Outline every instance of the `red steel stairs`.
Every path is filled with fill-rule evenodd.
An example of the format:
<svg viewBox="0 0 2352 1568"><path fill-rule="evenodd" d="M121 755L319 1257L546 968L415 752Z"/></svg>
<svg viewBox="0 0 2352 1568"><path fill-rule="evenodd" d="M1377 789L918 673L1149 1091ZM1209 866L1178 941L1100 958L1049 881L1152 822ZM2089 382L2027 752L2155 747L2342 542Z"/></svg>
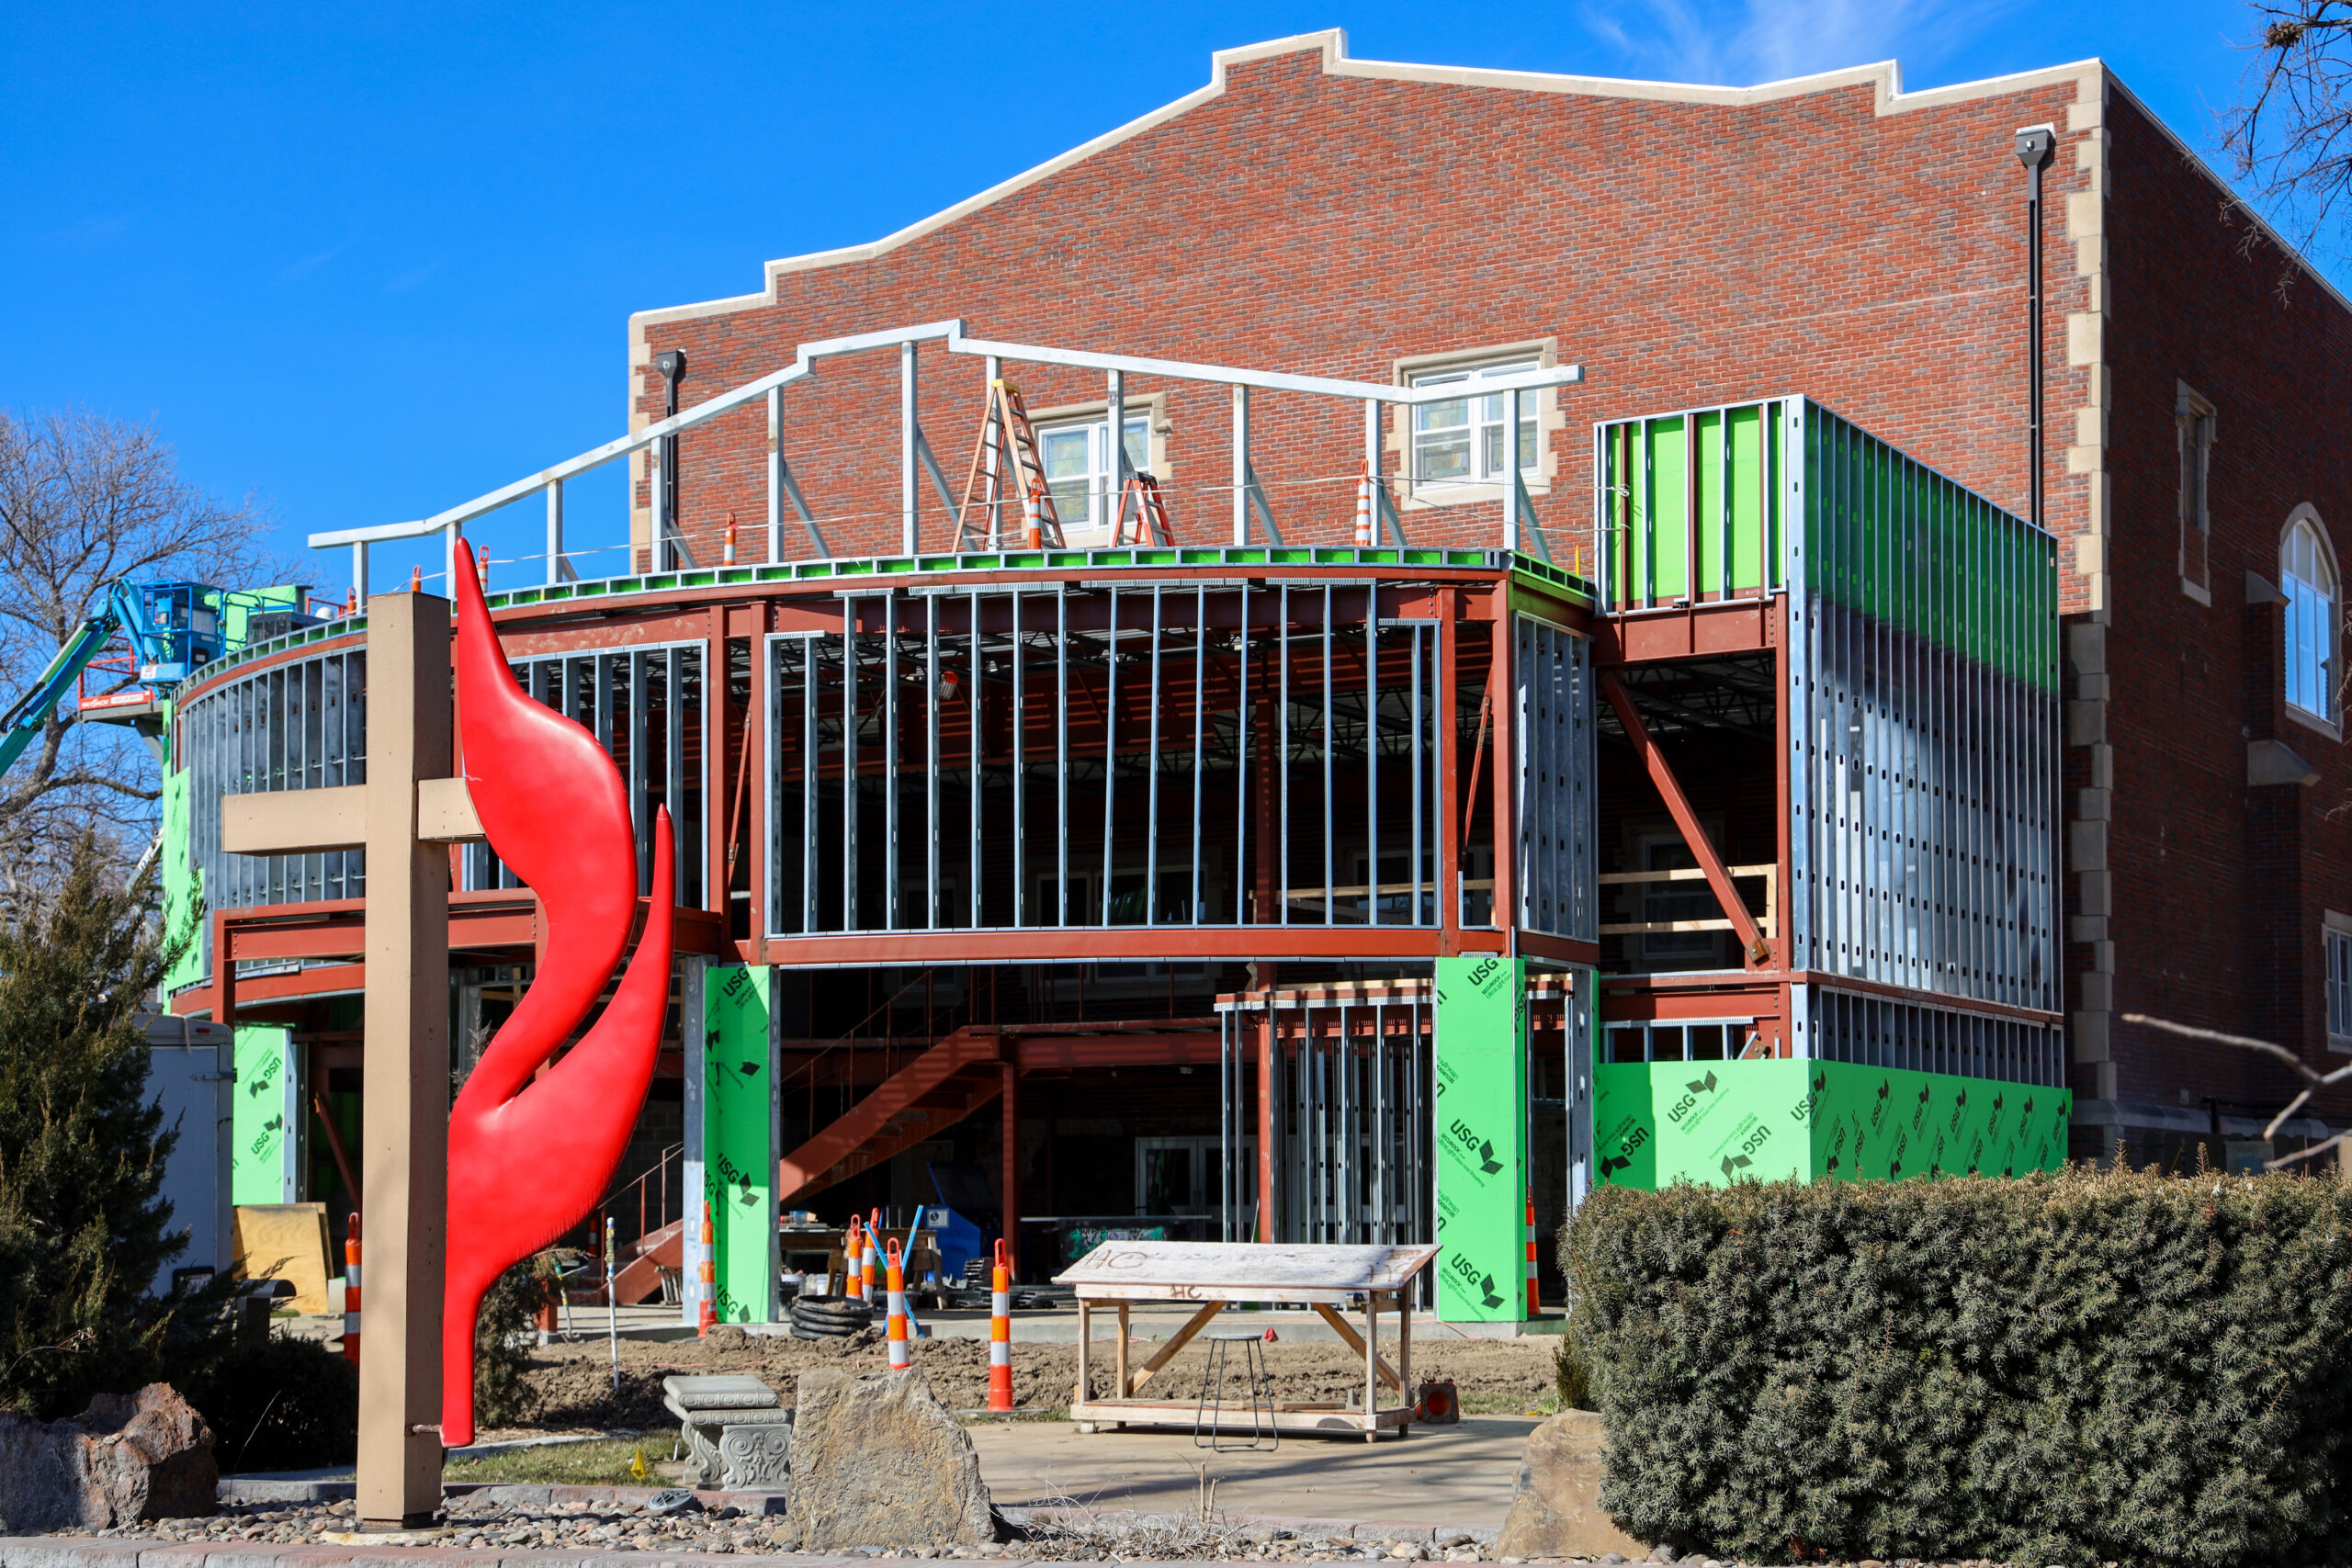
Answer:
<svg viewBox="0 0 2352 1568"><path fill-rule="evenodd" d="M996 1026L965 1027L943 1038L779 1162L778 1203L787 1205L888 1161L896 1155L966 1118L1000 1097L1012 1038Z"/></svg>
<svg viewBox="0 0 2352 1568"><path fill-rule="evenodd" d="M615 1292L621 1304L638 1304L659 1297L662 1289L661 1269L682 1269L684 1219L672 1222L619 1248L624 1260L615 1278Z"/></svg>

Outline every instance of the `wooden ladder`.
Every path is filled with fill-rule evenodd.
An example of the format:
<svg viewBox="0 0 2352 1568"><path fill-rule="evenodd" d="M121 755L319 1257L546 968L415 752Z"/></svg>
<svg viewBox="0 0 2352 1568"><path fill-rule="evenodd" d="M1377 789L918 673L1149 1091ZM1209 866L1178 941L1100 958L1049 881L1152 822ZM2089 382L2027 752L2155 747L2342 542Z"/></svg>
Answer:
<svg viewBox="0 0 2352 1568"><path fill-rule="evenodd" d="M955 549L958 554L976 547L1002 548L1001 524L1006 485L1011 484L1022 506L1025 548L1062 547L1063 535L1037 446L1035 433L1018 387L1001 378L990 379L982 425L956 521Z"/></svg>

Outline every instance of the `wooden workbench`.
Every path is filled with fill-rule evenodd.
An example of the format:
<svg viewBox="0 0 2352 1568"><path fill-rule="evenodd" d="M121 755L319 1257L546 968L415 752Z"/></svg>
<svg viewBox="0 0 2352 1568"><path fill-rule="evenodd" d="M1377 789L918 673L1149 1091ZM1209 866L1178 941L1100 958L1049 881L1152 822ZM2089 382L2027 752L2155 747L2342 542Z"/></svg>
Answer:
<svg viewBox="0 0 2352 1568"><path fill-rule="evenodd" d="M1386 1430L1407 1435L1415 1406L1410 1382L1410 1286L1414 1276L1436 1254L1436 1246L1362 1246L1108 1241L1080 1258L1054 1280L1075 1291L1080 1311L1079 1369L1069 1416L1083 1427L1129 1425L1193 1427L1198 1417L1198 1397L1163 1385L1149 1398L1140 1393L1229 1303L1260 1303L1309 1305L1365 1360L1363 1407L1277 1401L1272 1418L1277 1432L1360 1433L1369 1442ZM1129 1367L1129 1314L1137 1302L1200 1303L1193 1315L1138 1368ZM1092 1398L1090 1360L1092 1311L1098 1303L1114 1307L1118 1325L1113 1398ZM1379 1351L1379 1318L1385 1311L1396 1316L1397 1366L1392 1368ZM1360 1308L1364 1324L1361 1334L1340 1314L1348 1307ZM1399 1402L1383 1409L1379 1397L1384 1383Z"/></svg>

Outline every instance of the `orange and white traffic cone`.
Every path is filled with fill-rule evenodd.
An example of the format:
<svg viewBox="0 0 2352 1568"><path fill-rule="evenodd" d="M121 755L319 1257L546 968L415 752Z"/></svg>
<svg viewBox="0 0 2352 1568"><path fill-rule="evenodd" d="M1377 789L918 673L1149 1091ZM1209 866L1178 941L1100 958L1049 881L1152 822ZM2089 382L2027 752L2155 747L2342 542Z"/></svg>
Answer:
<svg viewBox="0 0 2352 1568"><path fill-rule="evenodd" d="M345 1247L345 1323L343 1339L343 1354L345 1360L356 1367L359 1363L361 1335L361 1293L362 1266L359 1214L349 1213Z"/></svg>
<svg viewBox="0 0 2352 1568"><path fill-rule="evenodd" d="M992 1412L1011 1412L1014 1407L1010 1355L1012 1271L1006 1242L1000 1237L995 1244L991 1286L988 1409Z"/></svg>
<svg viewBox="0 0 2352 1568"><path fill-rule="evenodd" d="M909 1338L909 1318L904 1279L903 1258L899 1242L893 1238L888 1245L886 1284L887 1292L887 1345L888 1365L892 1371L910 1371L911 1363Z"/></svg>
<svg viewBox="0 0 2352 1568"><path fill-rule="evenodd" d="M843 1278L842 1293L845 1298L865 1300L862 1275L863 1244L860 1219L853 1213L850 1219L843 1241Z"/></svg>
<svg viewBox="0 0 2352 1568"><path fill-rule="evenodd" d="M722 564L730 567L737 564L737 525L731 509L727 514L725 523Z"/></svg>
<svg viewBox="0 0 2352 1568"><path fill-rule="evenodd" d="M715 1224L711 1202L706 1201L701 1234L702 1254L699 1268L699 1298L697 1309L697 1337L706 1337L716 1323L716 1302Z"/></svg>
<svg viewBox="0 0 2352 1568"><path fill-rule="evenodd" d="M1535 1213L1532 1187L1528 1189L1526 1207L1526 1311L1531 1319L1540 1315L1540 1289L1538 1250Z"/></svg>
<svg viewBox="0 0 2352 1568"><path fill-rule="evenodd" d="M489 570L490 560L487 546L478 547L476 567L479 585L486 594L489 588Z"/></svg>
<svg viewBox="0 0 2352 1568"><path fill-rule="evenodd" d="M1368 547L1373 544L1371 480L1368 470L1359 484L1355 518L1355 545L1360 547Z"/></svg>
<svg viewBox="0 0 2352 1568"><path fill-rule="evenodd" d="M862 1266L863 1295L871 1303L880 1292L878 1239L881 1228L881 1213L878 1207L872 1211L865 1224L864 1251Z"/></svg>

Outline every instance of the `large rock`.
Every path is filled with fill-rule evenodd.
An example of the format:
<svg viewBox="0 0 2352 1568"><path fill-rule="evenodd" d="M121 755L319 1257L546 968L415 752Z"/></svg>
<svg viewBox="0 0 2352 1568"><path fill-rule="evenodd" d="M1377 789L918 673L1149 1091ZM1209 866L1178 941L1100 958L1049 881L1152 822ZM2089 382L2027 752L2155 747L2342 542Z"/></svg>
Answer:
<svg viewBox="0 0 2352 1568"><path fill-rule="evenodd" d="M1601 1452L1605 1435L1598 1414L1572 1409L1544 1422L1530 1436L1518 1476L1515 1497L1498 1542L1496 1555L1526 1558L1600 1557L1612 1551L1634 1561L1648 1557L1651 1549L1623 1532L1600 1506L1599 1492L1605 1467Z"/></svg>
<svg viewBox="0 0 2352 1568"><path fill-rule="evenodd" d="M75 1526L104 1529L159 1518L209 1515L216 1511L218 1472L211 1433L197 1412L167 1384L154 1382L130 1395L99 1394L81 1416L54 1424L0 1412L0 1531L20 1534L48 1531Z"/></svg>
<svg viewBox="0 0 2352 1568"><path fill-rule="evenodd" d="M918 1371L858 1375L819 1369L799 1374L791 1454L789 1516L802 1551L826 1551L862 1547L979 1546L994 1540L990 1501L971 1440Z"/></svg>

